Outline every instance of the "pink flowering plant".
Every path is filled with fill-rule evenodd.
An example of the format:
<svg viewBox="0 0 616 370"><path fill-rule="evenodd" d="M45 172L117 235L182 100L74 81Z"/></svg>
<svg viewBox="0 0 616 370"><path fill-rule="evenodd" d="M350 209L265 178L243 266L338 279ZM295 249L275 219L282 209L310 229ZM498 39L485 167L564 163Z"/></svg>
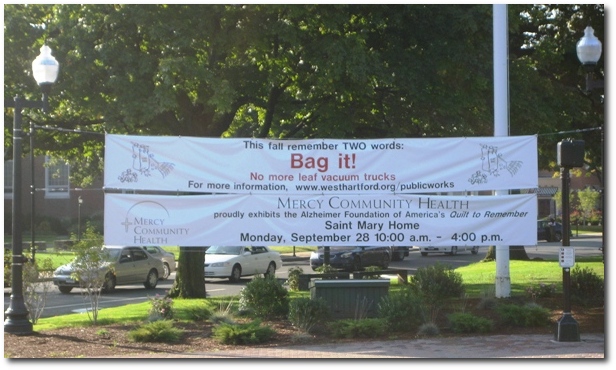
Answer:
<svg viewBox="0 0 616 370"><path fill-rule="evenodd" d="M158 294L154 297L150 297L151 307L149 312L150 318L157 319L163 319L167 320L173 318L173 311L172 307L173 305L173 301L170 297L166 296L162 297Z"/></svg>

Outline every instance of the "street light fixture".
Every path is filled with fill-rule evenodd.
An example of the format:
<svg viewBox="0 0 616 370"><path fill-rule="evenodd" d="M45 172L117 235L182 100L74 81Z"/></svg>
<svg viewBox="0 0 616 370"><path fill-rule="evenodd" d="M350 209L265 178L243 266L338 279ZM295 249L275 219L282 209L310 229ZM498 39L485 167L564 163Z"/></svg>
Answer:
<svg viewBox="0 0 616 370"><path fill-rule="evenodd" d="M593 72L602 54L602 43L595 37L593 28L589 26L584 30L585 34L578 42L576 46L577 57L584 66L586 73L586 92L589 92L594 89L604 89L604 80L593 80Z"/></svg>
<svg viewBox="0 0 616 370"><path fill-rule="evenodd" d="M32 63L33 76L41 88L43 96L41 101L29 101L19 96L15 96L13 100L5 101L5 107L14 107L13 134L13 173L12 178L13 184L12 219L12 254L11 277L11 293L9 306L5 313L5 318L4 328L5 332L23 335L31 334L33 327L28 318L29 314L24 302L23 291L23 264L26 260L23 255L21 215L22 211L22 198L21 194L22 180L21 157L22 153L22 109L27 108L43 109L44 113L48 111L48 97L52 84L56 81L59 70L59 64L51 54L51 49L45 45L40 48L40 54Z"/></svg>

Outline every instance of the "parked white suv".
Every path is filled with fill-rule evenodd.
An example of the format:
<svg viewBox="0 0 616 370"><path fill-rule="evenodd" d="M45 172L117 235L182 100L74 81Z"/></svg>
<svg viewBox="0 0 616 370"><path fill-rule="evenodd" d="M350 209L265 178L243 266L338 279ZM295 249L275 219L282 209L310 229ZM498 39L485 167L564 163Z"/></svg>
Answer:
<svg viewBox="0 0 616 370"><path fill-rule="evenodd" d="M450 255L456 255L460 251L469 251L473 254L477 254L479 250L479 246L442 246L438 247L432 246L419 246L421 256L426 256L430 253L442 253Z"/></svg>

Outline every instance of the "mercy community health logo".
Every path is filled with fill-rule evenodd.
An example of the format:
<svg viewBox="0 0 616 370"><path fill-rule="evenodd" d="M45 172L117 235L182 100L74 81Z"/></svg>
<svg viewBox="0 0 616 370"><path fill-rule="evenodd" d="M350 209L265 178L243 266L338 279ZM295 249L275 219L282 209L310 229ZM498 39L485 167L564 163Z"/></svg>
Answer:
<svg viewBox="0 0 616 370"><path fill-rule="evenodd" d="M154 158L154 154L150 153L150 149L148 145L144 145L132 141L132 167L124 171L118 178L123 183L127 183L138 182L140 174L146 177L150 177L155 172L159 173L163 179L173 171L175 164L168 162L159 162Z"/></svg>
<svg viewBox="0 0 616 370"><path fill-rule="evenodd" d="M128 210L124 219L120 222L126 232L132 239L134 245L160 245L173 244L174 240L177 240L177 236L187 235L190 228L173 226L172 219L169 211L162 204L152 201L142 201L135 204Z"/></svg>

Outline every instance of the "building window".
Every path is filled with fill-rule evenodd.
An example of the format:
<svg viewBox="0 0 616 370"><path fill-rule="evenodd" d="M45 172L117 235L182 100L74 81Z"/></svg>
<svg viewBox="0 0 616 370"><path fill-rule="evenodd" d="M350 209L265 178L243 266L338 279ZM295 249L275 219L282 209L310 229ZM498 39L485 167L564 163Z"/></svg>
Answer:
<svg viewBox="0 0 616 370"><path fill-rule="evenodd" d="M7 199L12 199L13 197L13 164L13 160L9 160L4 162L4 198Z"/></svg>
<svg viewBox="0 0 616 370"><path fill-rule="evenodd" d="M70 198L69 188L70 190L69 175L69 166L63 162L57 162L53 163L49 157L45 157L45 198Z"/></svg>

